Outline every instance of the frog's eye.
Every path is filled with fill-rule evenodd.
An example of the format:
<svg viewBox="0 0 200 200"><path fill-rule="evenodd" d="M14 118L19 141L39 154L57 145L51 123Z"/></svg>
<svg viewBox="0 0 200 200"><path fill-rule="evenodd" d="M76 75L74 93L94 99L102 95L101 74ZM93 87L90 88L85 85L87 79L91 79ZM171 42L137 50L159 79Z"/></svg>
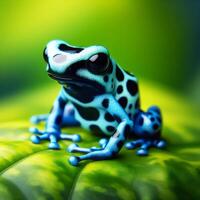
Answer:
<svg viewBox="0 0 200 200"><path fill-rule="evenodd" d="M109 64L109 59L107 54L103 53L99 53L97 54L96 54L89 58L88 62L88 66L90 71L95 74L105 74L108 68Z"/></svg>

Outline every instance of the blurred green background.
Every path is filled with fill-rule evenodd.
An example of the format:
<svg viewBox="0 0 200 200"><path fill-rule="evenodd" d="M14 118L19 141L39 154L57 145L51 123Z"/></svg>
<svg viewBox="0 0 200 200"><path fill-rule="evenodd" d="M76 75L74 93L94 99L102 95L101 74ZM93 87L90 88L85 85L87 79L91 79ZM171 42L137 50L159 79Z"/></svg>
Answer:
<svg viewBox="0 0 200 200"><path fill-rule="evenodd" d="M6 98L12 95L21 94L24 90L43 87L40 85L56 84L50 80L45 72L45 64L42 57L42 52L44 47L49 40L56 39L62 39L72 44L82 46L86 46L97 44L105 45L109 50L111 54L120 65L131 71L140 79L150 80L177 92L197 103L200 101L200 96L199 92L200 82L200 1L196 0L169 0L165 1L157 0L146 1L142 0L138 1L134 0L111 0L107 1L101 0L59 0L55 1L51 0L45 0L41 1L37 0L21 0L17 1L11 0L2 0L0 3L0 68L0 98Z"/></svg>
<svg viewBox="0 0 200 200"><path fill-rule="evenodd" d="M0 145L0 199L6 200L17 199L68 199L88 199L88 195L93 199L137 199L199 199L199 173L200 159L199 154L200 134L200 111L196 106L200 106L200 0L101 0L0 0L0 7ZM124 68L131 71L139 78L142 104L144 109L153 104L159 105L162 110L164 121L162 136L169 143L166 150L151 149L150 156L143 158L136 156L134 151L127 151L123 149L118 159L109 161L83 163L80 167L75 168L69 165L67 161L71 154L65 152L71 141L61 142L61 151L47 151L48 142L38 145L32 144L29 139L31 135L28 131L30 124L28 118L34 114L48 112L59 89L59 85L48 77L45 71L46 67L42 57L43 50L47 42L54 39L62 39L74 45L83 46L98 44L106 46L115 60ZM85 147L96 146L99 138L79 128L68 128L63 132L80 134L84 141L79 145ZM43 124L38 128L43 130Z"/></svg>

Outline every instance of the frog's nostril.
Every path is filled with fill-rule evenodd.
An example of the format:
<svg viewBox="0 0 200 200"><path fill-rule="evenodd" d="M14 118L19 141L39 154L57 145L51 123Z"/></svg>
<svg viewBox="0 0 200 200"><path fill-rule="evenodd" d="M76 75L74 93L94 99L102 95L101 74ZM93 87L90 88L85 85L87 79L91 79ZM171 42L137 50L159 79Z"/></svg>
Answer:
<svg viewBox="0 0 200 200"><path fill-rule="evenodd" d="M67 56L62 54L57 54L53 56L53 58L54 62L59 63L65 62L67 58Z"/></svg>

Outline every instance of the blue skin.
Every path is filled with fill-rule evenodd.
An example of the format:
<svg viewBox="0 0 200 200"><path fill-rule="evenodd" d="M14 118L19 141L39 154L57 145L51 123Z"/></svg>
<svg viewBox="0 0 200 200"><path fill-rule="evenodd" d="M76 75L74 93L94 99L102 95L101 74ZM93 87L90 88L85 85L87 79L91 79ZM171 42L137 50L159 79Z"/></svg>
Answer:
<svg viewBox="0 0 200 200"><path fill-rule="evenodd" d="M162 148L166 145L165 141L160 138L162 123L161 112L157 106L152 106L145 113L140 109L138 83L137 78L120 68L110 56L107 49L102 46L78 47L72 46L65 42L60 40L53 40L47 44L43 54L44 58L47 63L47 71L49 76L59 82L62 86L61 90L53 105L50 114L40 115L31 117L31 121L36 124L42 121L46 122L45 130L41 131L36 128L30 128L30 131L35 134L31 138L33 143L38 144L43 140L50 140L49 149L59 149L58 140L71 140L76 143L81 140L80 136L76 134L75 135L61 134L61 127L66 126L80 126L93 132L100 133L111 137L108 139L101 139L99 143L100 147L82 148L75 144L69 145L68 152L81 152L85 154L81 156L71 156L69 161L72 166L77 166L80 161L85 160L101 160L110 159L116 156L124 145L128 149L140 148L136 151L137 155L148 155L148 149L151 147ZM128 136L136 139L125 144Z"/></svg>

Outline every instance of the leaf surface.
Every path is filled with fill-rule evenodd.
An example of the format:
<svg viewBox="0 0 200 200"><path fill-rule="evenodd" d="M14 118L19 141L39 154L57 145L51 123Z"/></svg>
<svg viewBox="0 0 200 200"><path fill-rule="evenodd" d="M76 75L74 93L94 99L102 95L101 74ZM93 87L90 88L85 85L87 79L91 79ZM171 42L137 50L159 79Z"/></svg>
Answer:
<svg viewBox="0 0 200 200"><path fill-rule="evenodd" d="M40 200L47 199L120 199L187 199L188 196L192 199L197 199L200 195L198 188L200 184L199 168L200 164L200 139L199 132L200 128L199 119L199 111L183 98L166 89L144 81L141 86L141 92L142 106L145 110L151 105L159 105L162 109L164 121L163 136L169 144L165 150L151 149L148 157L139 157L135 155L135 151L129 151L123 148L117 159L94 162L82 162L78 167L74 167L68 164L68 159L70 154L66 152L66 147L72 142L68 141L61 142L62 149L58 151L47 150L47 141L39 145L35 145L30 142L30 138L28 117L33 114L47 112L57 94L58 90L54 86L50 86L39 91L34 91L31 95L29 93L15 97L15 103L11 103L13 99L2 103L0 108L3 114L0 117L0 199L36 199ZM101 136L95 136L88 132L80 128L65 128L62 132L74 133L78 133L82 136L83 140L79 145L87 147L96 145ZM44 126L40 124L39 128L42 129Z"/></svg>

